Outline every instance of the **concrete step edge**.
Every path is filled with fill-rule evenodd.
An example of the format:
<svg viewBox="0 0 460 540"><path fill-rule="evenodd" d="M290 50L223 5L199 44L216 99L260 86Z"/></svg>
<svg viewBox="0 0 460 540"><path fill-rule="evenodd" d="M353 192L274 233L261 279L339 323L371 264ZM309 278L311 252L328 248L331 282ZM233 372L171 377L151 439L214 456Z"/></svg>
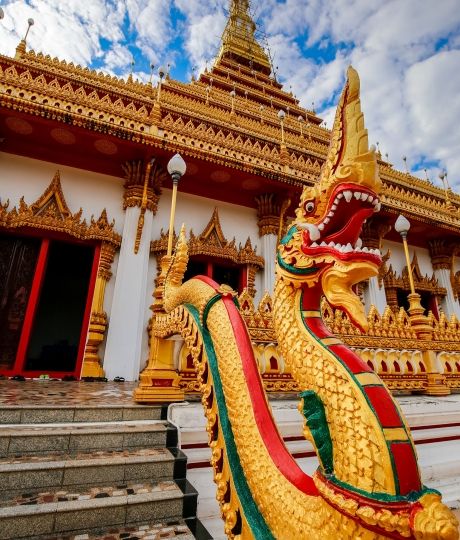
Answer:
<svg viewBox="0 0 460 540"><path fill-rule="evenodd" d="M182 491L178 488L173 490L109 497L81 500L65 501L32 505L0 506L0 520L4 519L29 516L33 517L39 514L45 514L61 512L76 512L91 509L96 509L116 506L137 504L184 498Z"/></svg>

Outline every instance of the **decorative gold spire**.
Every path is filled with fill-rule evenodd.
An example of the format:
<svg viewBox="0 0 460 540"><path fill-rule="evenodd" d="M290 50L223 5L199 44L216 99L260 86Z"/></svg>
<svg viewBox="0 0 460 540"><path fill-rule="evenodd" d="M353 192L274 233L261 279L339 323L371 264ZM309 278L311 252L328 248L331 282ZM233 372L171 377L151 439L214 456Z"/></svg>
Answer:
<svg viewBox="0 0 460 540"><path fill-rule="evenodd" d="M267 74L271 73L271 68L269 58L255 37L256 26L249 12L249 0L230 0L230 15L226 26L222 36L222 43L218 58L219 60L223 58L231 58L239 63L252 67L254 70L261 71Z"/></svg>

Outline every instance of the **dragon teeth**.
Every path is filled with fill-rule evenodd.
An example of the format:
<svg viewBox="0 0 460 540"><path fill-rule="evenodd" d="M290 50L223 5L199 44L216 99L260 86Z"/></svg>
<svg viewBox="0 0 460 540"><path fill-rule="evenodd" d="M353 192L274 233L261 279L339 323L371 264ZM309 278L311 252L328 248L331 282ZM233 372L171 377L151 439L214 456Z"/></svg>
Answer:
<svg viewBox="0 0 460 540"><path fill-rule="evenodd" d="M310 238L311 241L315 241L319 239L320 237L320 227L310 223L302 223L298 225L309 232Z"/></svg>
<svg viewBox="0 0 460 540"><path fill-rule="evenodd" d="M311 247L318 247L320 246L316 243L318 242L313 242L311 245Z"/></svg>
<svg viewBox="0 0 460 540"><path fill-rule="evenodd" d="M337 208L337 204L335 203L338 202L336 198L336 201L334 204L333 206L332 204L331 211L335 211Z"/></svg>
<svg viewBox="0 0 460 540"><path fill-rule="evenodd" d="M361 248L363 243L361 238L358 238L358 239L355 244L355 248L357 249L360 249Z"/></svg>
<svg viewBox="0 0 460 540"><path fill-rule="evenodd" d="M379 212L381 208L381 204L380 202L376 202L378 203L374 205L374 212Z"/></svg>
<svg viewBox="0 0 460 540"><path fill-rule="evenodd" d="M321 241L320 247L325 247L329 244L325 244L327 243L323 241L322 243Z"/></svg>
<svg viewBox="0 0 460 540"><path fill-rule="evenodd" d="M342 251L345 253L348 253L353 251L353 249L351 245L351 243L348 243L343 249Z"/></svg>
<svg viewBox="0 0 460 540"><path fill-rule="evenodd" d="M361 198L361 192L354 192L353 195L357 200L360 200Z"/></svg>
<svg viewBox="0 0 460 540"><path fill-rule="evenodd" d="M346 201L349 202L351 201L353 194L351 191L348 190L343 192L343 195Z"/></svg>
<svg viewBox="0 0 460 540"><path fill-rule="evenodd" d="M324 230L324 223L322 223L318 225L318 229L321 231Z"/></svg>

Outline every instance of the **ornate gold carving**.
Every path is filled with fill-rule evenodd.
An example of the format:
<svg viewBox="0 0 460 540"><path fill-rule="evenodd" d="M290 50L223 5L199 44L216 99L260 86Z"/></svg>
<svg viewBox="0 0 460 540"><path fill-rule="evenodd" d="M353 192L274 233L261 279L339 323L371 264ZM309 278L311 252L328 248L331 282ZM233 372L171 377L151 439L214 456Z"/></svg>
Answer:
<svg viewBox="0 0 460 540"><path fill-rule="evenodd" d="M268 234L278 235L278 231L281 205L277 200L275 193L267 193L256 197L255 200L257 204L258 214L259 237Z"/></svg>
<svg viewBox="0 0 460 540"><path fill-rule="evenodd" d="M447 294L446 288L440 287L437 279L433 274L431 278L427 275L423 276L420 269L416 252L415 251L411 264L414 281L415 289L421 291L427 291L434 295L442 297ZM391 264L383 278L386 290L393 289L401 289L405 291L410 291L410 286L407 266L402 270L402 275L398 277Z"/></svg>
<svg viewBox="0 0 460 540"><path fill-rule="evenodd" d="M251 66L251 68L267 73L271 73L271 68L269 59L267 55L255 38L255 34L256 26L249 13L249 0L231 0L230 15L222 36L222 43L218 58L234 58L240 62Z"/></svg>
<svg viewBox="0 0 460 540"><path fill-rule="evenodd" d="M69 210L62 191L59 171L57 171L48 187L39 199L29 206L21 196L18 208L14 207L8 212L8 202L0 207L0 227L11 229L16 229L28 227L64 233L81 240L99 240L119 247L121 243L121 237L114 229L114 220L109 224L105 208L101 213L100 217L96 220L92 216L89 225L81 219L82 209L73 215Z"/></svg>
<svg viewBox="0 0 460 540"><path fill-rule="evenodd" d="M142 161L131 161L123 164L123 168L125 176L123 208L132 207L142 207L156 213L161 193L162 184L166 176L166 172L156 163L147 171L148 164L144 167Z"/></svg>
<svg viewBox="0 0 460 540"><path fill-rule="evenodd" d="M87 341L85 349L81 377L104 377L104 372L99 354L99 348L104 339L108 324L108 318L104 308L105 288L112 275L111 268L117 247L107 242L102 242L96 281L93 296Z"/></svg>
<svg viewBox="0 0 460 540"><path fill-rule="evenodd" d="M434 270L442 269L446 269L451 270L452 266L453 250L453 246L448 244L442 239L436 239L428 242L432 265Z"/></svg>
<svg viewBox="0 0 460 540"><path fill-rule="evenodd" d="M196 236L191 230L188 245L188 250L189 256L200 255L219 259L223 259L239 265L248 265L249 273L254 272L264 267L264 258L256 254L249 237L243 247L241 243L237 248L235 239L228 241L224 235L221 227L217 206L213 212L212 217L200 235ZM151 242L151 252L158 257L166 253L168 234L162 231L159 239ZM248 282L252 281L251 289L253 287L253 276L250 280L248 275ZM173 240L173 245L176 245L176 236Z"/></svg>

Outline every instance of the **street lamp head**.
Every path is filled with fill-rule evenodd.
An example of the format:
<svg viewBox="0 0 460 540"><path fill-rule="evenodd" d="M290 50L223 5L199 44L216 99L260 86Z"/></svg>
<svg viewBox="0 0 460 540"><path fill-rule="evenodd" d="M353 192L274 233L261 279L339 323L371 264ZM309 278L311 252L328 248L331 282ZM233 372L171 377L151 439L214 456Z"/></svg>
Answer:
<svg viewBox="0 0 460 540"><path fill-rule="evenodd" d="M0 20L4 18L4 12L2 8L0 6Z"/></svg>
<svg viewBox="0 0 460 540"><path fill-rule="evenodd" d="M169 161L167 167L168 172L174 180L178 180L185 174L186 170L186 164L180 154L176 153Z"/></svg>
<svg viewBox="0 0 460 540"><path fill-rule="evenodd" d="M303 116L299 115L298 118L298 120L301 124L304 120Z"/></svg>
<svg viewBox="0 0 460 540"><path fill-rule="evenodd" d="M284 110L280 109L278 113L278 117L282 122L285 118L286 114Z"/></svg>
<svg viewBox="0 0 460 540"><path fill-rule="evenodd" d="M438 174L440 175L438 175L441 180L444 181L446 174L447 173L443 170Z"/></svg>
<svg viewBox="0 0 460 540"><path fill-rule="evenodd" d="M34 20L33 18L29 18L28 21L28 25L30 26L34 25Z"/></svg>
<svg viewBox="0 0 460 540"><path fill-rule="evenodd" d="M402 235L406 235L410 228L410 222L401 214L400 214L397 219L394 226L396 231L400 234Z"/></svg>
<svg viewBox="0 0 460 540"><path fill-rule="evenodd" d="M160 66L158 70L158 72L160 79L163 79L165 75L166 71L164 67L162 66Z"/></svg>
<svg viewBox="0 0 460 540"><path fill-rule="evenodd" d="M235 90L231 90L233 91L230 91L230 95L233 99L236 95L236 94Z"/></svg>

